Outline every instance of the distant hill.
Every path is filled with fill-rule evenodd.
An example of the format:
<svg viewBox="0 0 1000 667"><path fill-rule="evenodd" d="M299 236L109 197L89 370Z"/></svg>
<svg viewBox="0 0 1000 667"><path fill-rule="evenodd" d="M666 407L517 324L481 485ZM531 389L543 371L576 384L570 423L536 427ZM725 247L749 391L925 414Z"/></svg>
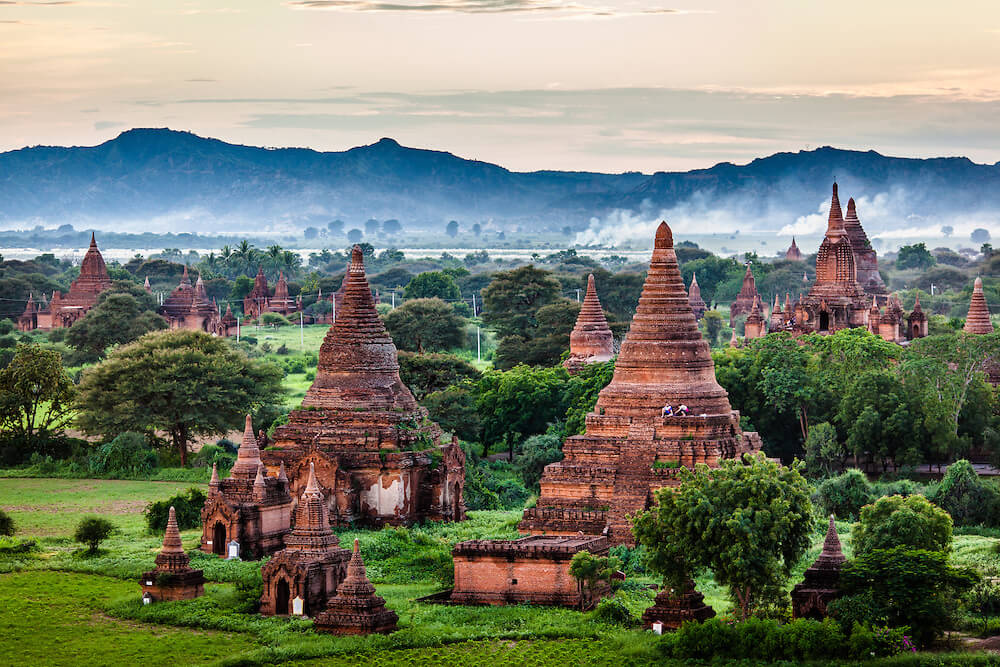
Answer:
<svg viewBox="0 0 1000 667"><path fill-rule="evenodd" d="M247 147L169 129L133 129L95 147L31 147L0 154L0 223L3 227L62 224L158 231L232 232L317 226L338 218L355 227L368 218L399 218L406 227L439 229L450 218L469 224L491 220L499 227L522 225L584 229L590 221L620 209L654 217L664 211L725 209L747 229L775 229L815 210L828 197L831 180L839 178L845 202L848 195L881 196L886 211L872 211L878 228L893 228L971 212L987 218L1000 208L1000 166L976 164L964 158L912 159L830 148L772 155L743 166L723 163L708 169L680 172L610 174L550 171L521 173L443 152L403 147L390 138L342 152Z"/></svg>

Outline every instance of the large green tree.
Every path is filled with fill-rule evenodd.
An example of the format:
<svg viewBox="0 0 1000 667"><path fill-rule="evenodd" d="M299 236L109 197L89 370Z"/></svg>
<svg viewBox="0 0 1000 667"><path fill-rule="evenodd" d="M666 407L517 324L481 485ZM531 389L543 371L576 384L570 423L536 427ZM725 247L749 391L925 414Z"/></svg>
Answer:
<svg viewBox="0 0 1000 667"><path fill-rule="evenodd" d="M404 295L406 299L415 299L436 298L448 301L454 301L461 298L459 288L452 276L442 271L428 271L413 277L406 284Z"/></svg>
<svg viewBox="0 0 1000 667"><path fill-rule="evenodd" d="M856 554L864 554L877 549L889 549L897 547L946 552L950 551L952 539L952 519L945 511L937 507L920 495L903 496L895 495L881 498L874 503L862 508L859 521L852 530L852 543Z"/></svg>
<svg viewBox="0 0 1000 667"><path fill-rule="evenodd" d="M796 466L786 467L770 461L761 454L739 460L725 460L717 470L700 464L693 470L681 469L681 484L677 489L665 488L656 493L659 505L633 519L633 532L638 542L647 549L649 569L663 577L665 584L679 590L695 570L709 568L719 584L728 588L742 618L746 619L786 584L791 570L810 545L813 520L810 487Z"/></svg>
<svg viewBox="0 0 1000 667"><path fill-rule="evenodd" d="M444 390L468 380L477 381L481 374L475 367L457 356L446 354L417 354L401 350L398 356L401 378L419 400L430 393Z"/></svg>
<svg viewBox="0 0 1000 667"><path fill-rule="evenodd" d="M478 410L482 421L484 456L491 443L505 442L512 460L517 446L528 436L545 432L549 424L563 417L566 411L566 387L570 377L562 366L551 368L536 368L520 365L508 371L486 371L479 382Z"/></svg>
<svg viewBox="0 0 1000 667"><path fill-rule="evenodd" d="M443 350L463 345L465 328L464 322L454 311L452 307L438 298L427 298L408 301L384 316L385 325L398 348L419 353Z"/></svg>
<svg viewBox="0 0 1000 667"><path fill-rule="evenodd" d="M31 439L45 436L66 426L71 418L76 390L72 381L63 369L61 355L56 351L45 349L36 344L19 344L12 360L0 373L0 430L15 437Z"/></svg>
<svg viewBox="0 0 1000 667"><path fill-rule="evenodd" d="M550 272L528 265L514 270L496 273L490 283L482 292L484 304L483 321L502 337L516 335L528 338L537 325L536 314L540 308L553 302L560 296L561 284Z"/></svg>
<svg viewBox="0 0 1000 667"><path fill-rule="evenodd" d="M239 427L245 414L280 402L282 371L273 364L249 359L226 340L197 331L181 331L150 332L134 343L114 349L104 361L84 372L77 404L79 425L85 432L109 437L128 431L146 433L167 432L184 465L191 438L201 435L222 434Z"/></svg>
<svg viewBox="0 0 1000 667"><path fill-rule="evenodd" d="M155 312L156 303L152 296L139 286L124 282L116 282L111 289L101 294L97 304L83 318L72 325L66 335L66 342L76 349L79 362L92 362L103 358L107 349L112 345L132 342L147 332L167 328L167 322Z"/></svg>

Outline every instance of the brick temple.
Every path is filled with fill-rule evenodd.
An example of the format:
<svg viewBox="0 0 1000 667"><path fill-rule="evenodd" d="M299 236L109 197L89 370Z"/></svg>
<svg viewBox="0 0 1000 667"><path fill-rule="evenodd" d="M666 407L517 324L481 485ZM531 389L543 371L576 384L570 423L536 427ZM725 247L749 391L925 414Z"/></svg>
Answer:
<svg viewBox="0 0 1000 667"><path fill-rule="evenodd" d="M974 334L990 334L994 332L994 328L991 321L988 306L986 301L981 278L977 277L975 280L969 308L963 330L967 333Z"/></svg>
<svg viewBox="0 0 1000 667"><path fill-rule="evenodd" d="M375 633L389 634L397 629L398 615L393 611L385 607L385 600L375 593L375 589L368 578L360 553L359 542L355 538L353 552L347 567L347 575L337 588L336 595L330 599L325 609L317 614L314 620L314 627L318 631L341 635L365 635Z"/></svg>
<svg viewBox="0 0 1000 667"><path fill-rule="evenodd" d="M793 235L792 241L790 247L786 250L785 255L785 259L791 261L803 261L803 256L799 248L796 243L794 236Z"/></svg>
<svg viewBox="0 0 1000 667"><path fill-rule="evenodd" d="M295 512L294 528L285 538L285 548L273 556L262 569L263 587L260 610L263 615L300 615L311 616L325 608L329 599L335 595L337 587L344 579L351 552L339 547L339 540L332 532L325 500L316 480L314 471L311 466L308 480Z"/></svg>
<svg viewBox="0 0 1000 667"><path fill-rule="evenodd" d="M841 570L846 561L836 529L833 516L831 515L821 554L811 566L804 572L804 580L795 586L791 593L794 618L811 618L819 620L827 616L827 605L838 597L838 583Z"/></svg>
<svg viewBox="0 0 1000 667"><path fill-rule="evenodd" d="M243 300L243 312L247 318L255 319L268 312L272 312L287 316L301 310L301 297L297 298L290 297L287 281L281 271L275 285L274 294L270 294L267 279L261 266L259 267L252 290Z"/></svg>
<svg viewBox="0 0 1000 667"><path fill-rule="evenodd" d="M749 314L753 306L754 300L759 298L754 276L751 269L751 265L748 262L740 290L736 298L730 305L730 326L732 327L735 320L738 316Z"/></svg>
<svg viewBox="0 0 1000 667"><path fill-rule="evenodd" d="M209 299L201 275L193 287L185 264L179 284L163 302L157 312L166 319L171 329L180 329L200 331L218 335L229 335L224 329L217 304Z"/></svg>
<svg viewBox="0 0 1000 667"><path fill-rule="evenodd" d="M515 540L471 540L456 544L452 551L454 564L454 588L444 601L461 604L525 604L558 605L579 608L591 608L610 589L606 584L592 592L582 589L577 581L569 573L570 561L578 552L587 551L596 556L606 556L609 551L608 540L602 536L579 536L570 537L550 536L530 536Z"/></svg>
<svg viewBox="0 0 1000 667"><path fill-rule="evenodd" d="M699 285L698 285L696 273L693 273L691 282L688 291L688 301L695 316L696 320L700 320L704 315L707 310L707 306L702 298Z"/></svg>
<svg viewBox="0 0 1000 667"><path fill-rule="evenodd" d="M92 239L81 263L79 276L72 282L69 291L64 295L57 291L53 292L51 300L46 302L42 296L37 303L30 294L25 310L18 320L18 327L22 332L38 329L45 330L68 327L85 316L87 312L96 305L100 294L112 286L104 259L98 248L95 235L92 231Z"/></svg>
<svg viewBox="0 0 1000 667"><path fill-rule="evenodd" d="M570 335L570 355L562 364L571 372L575 372L586 364L610 361L614 355L613 335L609 326L597 295L594 276L590 273L585 297L573 330Z"/></svg>
<svg viewBox="0 0 1000 667"><path fill-rule="evenodd" d="M284 548L284 538L290 532L293 501L289 493L289 484L283 469L274 477L266 476L257 441L254 435L251 419L247 414L244 434L229 478L220 479L214 465L207 498L201 513L203 528L200 550L226 557L230 555L229 544L236 541L239 558L260 559Z"/></svg>
<svg viewBox="0 0 1000 667"><path fill-rule="evenodd" d="M600 392L594 411L586 416L586 433L567 438L563 446L564 460L547 465L540 482L541 492L536 507L526 510L518 530L535 535L607 535L611 544L635 544L627 516L652 506L656 489L679 486L678 467L703 463L715 467L720 460L761 450L761 440L757 434L741 432L738 413L731 408L726 391L717 383L709 347L698 329L678 267L671 230L664 221L657 230L649 270L632 324L617 358L612 382ZM665 406L677 407L687 405L690 414L663 416Z"/></svg>
<svg viewBox="0 0 1000 667"><path fill-rule="evenodd" d="M684 590L680 592L669 589L661 589L654 598L654 604L645 610L642 616L642 621L644 628L649 629L656 623L660 623L665 630L675 630L687 621L702 622L716 616L715 611L704 602L704 595L697 591L693 580L688 579L685 584Z"/></svg>
<svg viewBox="0 0 1000 667"><path fill-rule="evenodd" d="M887 295L887 290L878 268L877 255L858 218L855 200L851 197L848 202L846 215L844 217L844 225L854 253L857 276L857 281L866 295Z"/></svg>
<svg viewBox="0 0 1000 667"><path fill-rule="evenodd" d="M196 598L204 594L204 580L203 571L191 568L189 564L190 560L183 547L176 518L175 509L172 505L169 509L168 521L161 550L155 559L155 568L142 574L140 582L143 593L149 595L153 601L170 601Z"/></svg>
<svg viewBox="0 0 1000 667"><path fill-rule="evenodd" d="M396 348L376 312L373 297L366 278L361 249L355 245L344 288L343 303L320 349L316 377L298 409L291 412L288 423L274 430L273 443L264 454L264 461L273 472L283 463L289 474L295 495L302 493L311 464L327 501L331 521L336 524L399 525L424 520L461 520L466 516L463 500L465 456L455 439L443 445L441 429L427 417L427 413L400 379Z"/></svg>

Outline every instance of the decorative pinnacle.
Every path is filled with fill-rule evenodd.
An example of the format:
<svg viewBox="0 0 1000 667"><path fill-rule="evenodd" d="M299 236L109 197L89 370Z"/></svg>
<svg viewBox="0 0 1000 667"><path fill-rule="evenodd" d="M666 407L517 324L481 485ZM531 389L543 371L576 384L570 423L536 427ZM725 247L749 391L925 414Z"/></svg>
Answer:
<svg viewBox="0 0 1000 667"><path fill-rule="evenodd" d="M319 487L315 476L314 463L310 462L309 474L307 484L303 495L319 495Z"/></svg>
<svg viewBox="0 0 1000 667"><path fill-rule="evenodd" d="M96 232L92 231L92 236L91 240L90 245L91 248L95 248L97 247L95 233Z"/></svg>
<svg viewBox="0 0 1000 667"><path fill-rule="evenodd" d="M214 461L213 463L212 472L211 478L209 483L210 487L217 487L220 483L218 474L217 465Z"/></svg>
<svg viewBox="0 0 1000 667"><path fill-rule="evenodd" d="M261 464L257 469L257 474L254 481L254 487L262 487L266 486L265 478L264 473L264 468Z"/></svg>
<svg viewBox="0 0 1000 667"><path fill-rule="evenodd" d="M654 249L660 249L673 248L673 239L671 229L665 221L662 220L656 231L654 242Z"/></svg>
<svg viewBox="0 0 1000 667"><path fill-rule="evenodd" d="M162 552L167 553L184 553L176 517L175 507L171 506L169 510L167 524L163 543Z"/></svg>

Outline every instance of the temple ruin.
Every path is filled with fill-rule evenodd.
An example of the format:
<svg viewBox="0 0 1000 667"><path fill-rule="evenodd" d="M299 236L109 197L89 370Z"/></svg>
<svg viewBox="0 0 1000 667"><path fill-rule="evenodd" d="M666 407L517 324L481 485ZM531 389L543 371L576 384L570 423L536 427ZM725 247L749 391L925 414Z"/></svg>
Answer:
<svg viewBox="0 0 1000 667"><path fill-rule="evenodd" d="M844 218L844 225L854 253L857 276L857 281L866 295L885 295L887 290L878 268L877 255L870 242L858 218L855 201L853 198L849 198L846 214Z"/></svg>
<svg viewBox="0 0 1000 667"><path fill-rule="evenodd" d="M743 315L748 315L752 309L755 299L759 299L754 276L751 269L751 265L748 262L739 293L730 306L730 326L732 327L737 317Z"/></svg>
<svg viewBox="0 0 1000 667"><path fill-rule="evenodd" d="M281 271L275 285L274 294L270 294L267 280L262 267L259 267L254 282L253 288L243 300L243 312L247 318L256 319L268 312L276 313L287 316L302 310L301 303L301 297L295 298L290 297L287 281Z"/></svg>
<svg viewBox="0 0 1000 667"><path fill-rule="evenodd" d="M726 391L717 383L709 347L698 329L678 267L671 230L664 221L657 229L652 259L635 315L619 354L611 383L600 392L594 411L586 416L586 433L568 437L563 446L564 460L546 466L541 481L541 492L536 507L526 510L518 530L534 535L607 535L611 544L635 544L628 515L651 507L656 489L679 486L678 468L703 463L714 467L721 460L761 450L761 440L756 433L743 433L739 425L739 413L731 408ZM681 405L687 407L687 414L680 414Z"/></svg>
<svg viewBox="0 0 1000 667"><path fill-rule="evenodd" d="M20 331L28 331L37 329L46 330L68 327L85 316L97 303L100 294L111 287L111 280L104 260L97 246L93 231L90 245L81 263L79 276L72 282L69 291L64 295L57 291L53 292L51 299L47 303L42 295L37 303L30 294L25 309L18 319L18 327Z"/></svg>
<svg viewBox="0 0 1000 667"><path fill-rule="evenodd" d="M695 316L696 320L700 320L704 315L707 310L707 306L702 298L699 285L698 285L696 273L693 273L691 283L688 292L688 301Z"/></svg>
<svg viewBox="0 0 1000 667"><path fill-rule="evenodd" d="M343 304L321 347L315 381L305 395L301 408L291 412L288 423L274 430L273 443L263 455L272 472L285 465L295 494L301 494L311 465L328 504L331 522L340 526L355 523L374 526L408 524L422 520L461 520L466 516L463 500L465 457L456 439L442 444L440 428L428 419L427 413L400 379L396 348L376 312L373 296L366 278L361 249L355 245L344 288Z"/></svg>
<svg viewBox="0 0 1000 667"><path fill-rule="evenodd" d="M199 331L217 335L228 335L224 330L217 304L209 300L202 278L199 276L194 286L191 285L186 264L179 284L162 303L157 312L166 319L171 329L179 329Z"/></svg>
<svg viewBox="0 0 1000 667"><path fill-rule="evenodd" d="M142 574L140 582L143 593L154 601L169 601L191 599L204 595L204 580L203 571L191 568L189 564L190 560L183 547L176 518L175 508L171 505L162 548L155 560L155 568Z"/></svg>
<svg viewBox="0 0 1000 667"><path fill-rule="evenodd" d="M359 543L355 538L353 552L347 567L347 575L337 588L336 595L330 599L325 609L317 614L314 620L314 627L318 631L341 635L365 635L375 633L390 634L397 629L398 615L393 611L385 607L385 599L375 594L375 589L367 577L365 568L360 554Z"/></svg>
<svg viewBox="0 0 1000 667"><path fill-rule="evenodd" d="M671 589L661 589L654 598L654 604L645 610L642 616L643 627L649 629L656 623L660 623L665 630L675 630L687 621L702 622L716 616L715 611L704 602L704 595L697 591L693 580L687 579L683 592L678 592Z"/></svg>
<svg viewBox="0 0 1000 667"><path fill-rule="evenodd" d="M834 518L831 514L821 554L811 566L804 572L804 580L795 586L791 593L794 618L810 618L820 620L827 616L827 605L838 597L838 583L841 570L846 560L842 552L841 545L834 522Z"/></svg>
<svg viewBox="0 0 1000 667"><path fill-rule="evenodd" d="M574 372L586 364L611 360L614 355L613 335L609 326L597 295L594 276L590 273L585 297L573 330L570 335L570 355L563 364L570 372Z"/></svg>

